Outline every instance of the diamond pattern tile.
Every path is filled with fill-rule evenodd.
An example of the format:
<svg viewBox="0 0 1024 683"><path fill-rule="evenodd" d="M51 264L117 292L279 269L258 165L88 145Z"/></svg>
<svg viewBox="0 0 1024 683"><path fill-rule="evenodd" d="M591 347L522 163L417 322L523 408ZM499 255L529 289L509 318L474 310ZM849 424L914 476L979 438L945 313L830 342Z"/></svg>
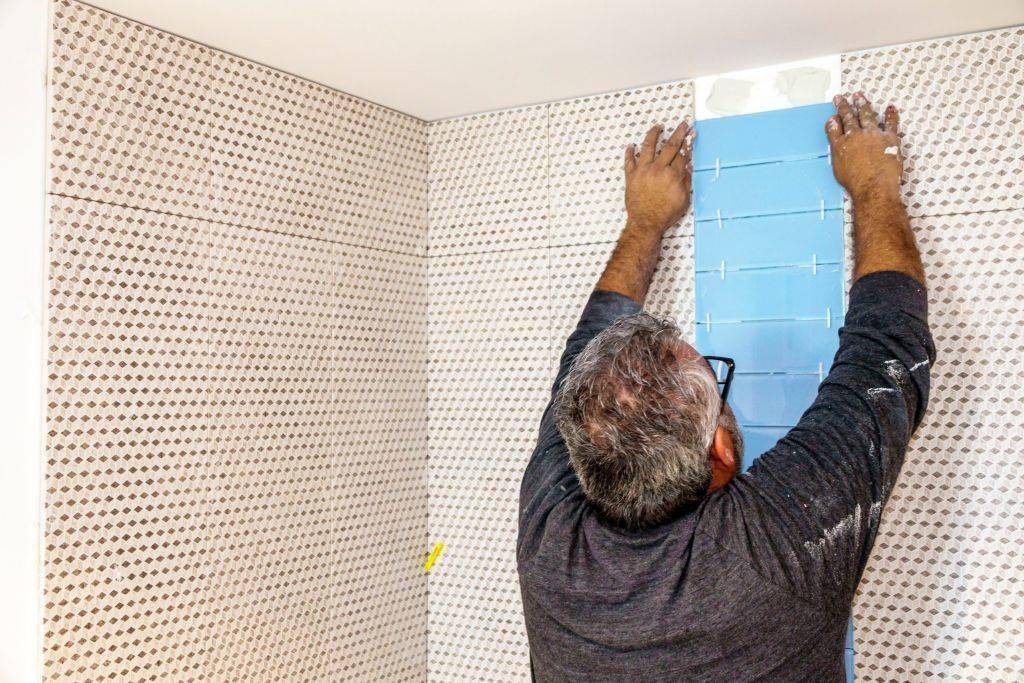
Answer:
<svg viewBox="0 0 1024 683"><path fill-rule="evenodd" d="M1020 618L1022 594L1018 573L1024 536L1024 514L1020 493L1024 480L1021 440L1024 430L1018 407L1023 399L1020 378L1024 337L1015 323L1024 305L1024 280L1019 255L1024 248L1020 227L1024 210L918 219L915 226L928 277L931 324L938 352L929 411L908 452L904 469L883 517L883 523L855 605L857 680L1018 680L1024 673L1024 631Z"/></svg>
<svg viewBox="0 0 1024 683"><path fill-rule="evenodd" d="M625 221L623 204L624 186L622 163L625 147L631 142L639 145L648 129L657 122L665 125L668 133L683 119L693 122L694 111L692 81L683 81L553 103L550 109L550 133L548 142L551 245L580 244L615 240ZM692 234L692 211L675 230L675 234Z"/></svg>
<svg viewBox="0 0 1024 683"><path fill-rule="evenodd" d="M846 90L862 89L881 105L892 102L900 108L904 150L909 163L904 187L910 213L916 216L939 215L1024 207L1024 123L1024 27L1001 30L842 55L843 81Z"/></svg>
<svg viewBox="0 0 1024 683"><path fill-rule="evenodd" d="M429 679L441 681L488 680L526 680L530 674L515 562L515 546L519 480L535 439L536 427L549 393L548 338L548 254L543 248L522 251L430 258L428 387L430 539L447 544L440 564L431 571L429 582Z"/></svg>

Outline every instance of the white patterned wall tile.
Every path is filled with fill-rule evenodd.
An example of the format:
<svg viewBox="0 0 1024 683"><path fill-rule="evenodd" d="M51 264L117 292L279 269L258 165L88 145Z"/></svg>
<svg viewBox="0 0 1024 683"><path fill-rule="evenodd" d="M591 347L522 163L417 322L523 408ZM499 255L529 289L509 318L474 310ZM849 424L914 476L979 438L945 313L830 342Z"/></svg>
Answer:
<svg viewBox="0 0 1024 683"><path fill-rule="evenodd" d="M210 353L213 366L208 387L211 455L206 533L210 558L206 608L210 636L209 655L212 679L325 679L330 651L329 615L332 585L332 457L333 277L331 245L322 241L222 225L213 231L209 287Z"/></svg>
<svg viewBox="0 0 1024 683"><path fill-rule="evenodd" d="M862 89L881 106L891 102L900 107L905 155L908 159L905 193L911 215L938 215L1024 207L1024 70L1024 26L1015 28L877 49L842 56L844 87L851 90Z"/></svg>
<svg viewBox="0 0 1024 683"><path fill-rule="evenodd" d="M339 322L334 339L337 384L334 405L334 510L332 559L334 594L332 602L330 680L366 681L422 680L425 676L427 608L427 583L422 564L427 538L426 308L426 257L384 254L374 250L338 245L334 249L335 307Z"/></svg>
<svg viewBox="0 0 1024 683"><path fill-rule="evenodd" d="M429 247L431 256L546 246L548 234L547 160L548 105L500 111L429 123L430 174L429 185Z"/></svg>
<svg viewBox="0 0 1024 683"><path fill-rule="evenodd" d="M208 129L211 111L208 99L215 53L204 47L77 2L54 1L49 84L50 108L49 189L51 193L159 210L169 213L210 218L212 178L208 160L212 144Z"/></svg>
<svg viewBox="0 0 1024 683"><path fill-rule="evenodd" d="M44 675L50 681L162 678L189 680L202 678L207 632L201 615L207 550L203 532L209 452L203 389L209 370L206 337L208 227L197 221L56 196L50 200L49 338L48 343L44 648L42 655Z"/></svg>
<svg viewBox="0 0 1024 683"><path fill-rule="evenodd" d="M218 221L408 253L425 253L426 171L427 154L426 123L275 70L227 54L217 53L211 78L211 168L217 185L213 205Z"/></svg>
<svg viewBox="0 0 1024 683"><path fill-rule="evenodd" d="M337 154L349 140L338 114L338 105L345 105L345 98L338 93L232 55L217 53L208 98L211 104L210 130L213 141L210 162L217 184L212 209L218 220L233 224L313 237L329 238L334 217L340 211L341 195L335 189L338 166L345 161Z"/></svg>
<svg viewBox="0 0 1024 683"><path fill-rule="evenodd" d="M50 78L52 131L49 171L49 192L115 203L302 236L323 238L406 253L425 254L427 195L427 123L261 65L199 45L74 1L56 0Z"/></svg>
<svg viewBox="0 0 1024 683"><path fill-rule="evenodd" d="M350 142L337 153L343 162L335 193L342 196L341 210L334 218L333 238L341 242L404 253L426 255L428 236L428 134L427 123L368 102L343 95L347 100L344 106L339 106L340 115L350 133Z"/></svg>
<svg viewBox="0 0 1024 683"><path fill-rule="evenodd" d="M655 123L663 123L667 129L666 135L684 118L692 123L694 114L692 81L683 81L553 103L550 107L550 132L548 142L551 245L582 244L615 240L625 223L624 198L623 153L628 144L641 142L646 131ZM671 234L692 234L692 214Z"/></svg>
<svg viewBox="0 0 1024 683"><path fill-rule="evenodd" d="M446 550L429 577L429 678L440 681L487 680L527 680L530 672L516 571L515 552L519 480L535 441L537 426L549 392L550 369L548 350L548 255L545 248L519 251L429 258L429 297L429 522L431 542L445 542Z"/></svg>
<svg viewBox="0 0 1024 683"><path fill-rule="evenodd" d="M938 352L928 413L908 452L905 467L884 515L882 527L855 606L858 680L933 680L949 676L961 680L1019 680L1024 673L1024 641L1019 607L1024 595L1017 577L1024 543L1024 512L1019 499L1024 482L1024 429L1018 408L1024 400L1020 379L1024 338L1016 323L1024 308L1024 267L1016 255L1024 252L1024 239L1020 231L1024 210L915 219L914 223L928 278L931 325Z"/></svg>
<svg viewBox="0 0 1024 683"><path fill-rule="evenodd" d="M595 286L614 247L614 243L551 247L551 270L552 276L550 353L555 364L564 349L568 335L573 331L585 304ZM687 341L693 342L695 333L694 310L694 256L692 236L675 236L664 240L658 265L644 308L650 313L674 318Z"/></svg>
<svg viewBox="0 0 1024 683"><path fill-rule="evenodd" d="M51 269L44 665L48 680L155 679L423 680L426 663L426 581L420 563L426 540L426 123L74 2L54 2L51 60ZM352 286L341 306L335 281Z"/></svg>

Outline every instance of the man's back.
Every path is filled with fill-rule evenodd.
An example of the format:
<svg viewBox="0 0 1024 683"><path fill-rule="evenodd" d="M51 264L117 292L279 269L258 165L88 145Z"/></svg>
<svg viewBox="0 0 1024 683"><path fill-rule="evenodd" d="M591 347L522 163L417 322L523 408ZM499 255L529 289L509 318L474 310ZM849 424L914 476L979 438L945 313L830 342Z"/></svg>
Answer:
<svg viewBox="0 0 1024 683"><path fill-rule="evenodd" d="M566 544L571 554L558 566L556 552L536 558L520 571L523 599L537 681L594 681L794 680L841 681L843 640L849 614L843 609L807 601L790 589L757 572L754 563L715 537L729 532L719 514L704 515L704 510L717 504L710 501L680 521L641 533L616 533L588 512L576 513L576 542Z"/></svg>
<svg viewBox="0 0 1024 683"><path fill-rule="evenodd" d="M841 680L843 642L852 599L877 529L880 514L901 466L906 444L927 403L929 365L934 357L922 285L903 273L877 272L855 283L836 361L814 404L790 433L743 474L674 521L643 531L625 531L601 518L584 497L549 408L544 414L537 446L523 479L520 502L519 573L535 675L539 681L608 680ZM583 347L616 318L639 310L639 305L622 295L598 291L593 296L566 348L553 394Z"/></svg>

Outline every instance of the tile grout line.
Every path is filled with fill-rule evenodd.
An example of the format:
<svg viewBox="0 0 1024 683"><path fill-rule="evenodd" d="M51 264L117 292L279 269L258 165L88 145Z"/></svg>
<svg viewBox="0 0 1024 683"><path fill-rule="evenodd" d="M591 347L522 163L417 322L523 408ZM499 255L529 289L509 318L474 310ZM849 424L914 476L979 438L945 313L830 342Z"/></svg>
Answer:
<svg viewBox="0 0 1024 683"><path fill-rule="evenodd" d="M431 245L431 211L434 197L432 191L433 159L431 140L431 122L424 126L424 134L426 138L426 166L425 239L423 267L424 271L424 377L423 381L424 401L424 463L423 467L424 493L425 547L429 549L431 541L431 441L430 437L431 341L430 325L431 291L430 257ZM422 656L424 679L429 681L431 658L431 630L430 626L431 604L431 577L428 571L424 578L424 601L425 605L424 628L424 648Z"/></svg>
<svg viewBox="0 0 1024 683"><path fill-rule="evenodd" d="M428 254L425 258L432 259L437 259L466 256L477 256L527 251L545 248L544 244L500 249ZM1024 210L1024 205L1017 207L1009 207L940 213L932 213L909 216L911 221L933 218L942 218L971 215L979 215L994 214ZM603 239L591 241L550 244L546 248L559 249L614 244L618 239ZM802 213L817 213L817 210L804 212L792 212L743 217L745 219L795 215ZM696 231L668 235L663 239L667 240L690 238L695 238ZM704 220L694 223L698 225L712 223L713 221ZM840 207L826 211L844 211ZM414 253L405 255L416 256ZM358 247L362 245L350 245Z"/></svg>
<svg viewBox="0 0 1024 683"><path fill-rule="evenodd" d="M557 367L554 359L555 345L554 302L552 256L552 202L551 179L551 155L552 149L551 126L551 103L545 105L545 171L544 175L546 211L545 210L546 258L547 271L545 280L546 292L546 309L547 319L546 323L547 351L546 362L553 381L557 376Z"/></svg>
<svg viewBox="0 0 1024 683"><path fill-rule="evenodd" d="M549 249L553 250L602 245L613 245L618 241L618 237L611 239L605 239L586 242L574 242L562 244L538 245L533 246L515 247L505 249L487 250L468 252L458 252L428 255L428 259L436 259L467 256L476 256L520 252L543 249ZM665 241L695 237L692 233L680 233L663 237Z"/></svg>
<svg viewBox="0 0 1024 683"><path fill-rule="evenodd" d="M147 212L169 217L200 221L232 228L245 229L288 237L317 241L332 245L353 247L400 256L406 256L418 258L426 258L426 252L420 254L348 242L343 241L276 230L213 219L194 216L145 207L80 196L48 191L47 195L51 197L58 197L78 201L88 202L127 209Z"/></svg>

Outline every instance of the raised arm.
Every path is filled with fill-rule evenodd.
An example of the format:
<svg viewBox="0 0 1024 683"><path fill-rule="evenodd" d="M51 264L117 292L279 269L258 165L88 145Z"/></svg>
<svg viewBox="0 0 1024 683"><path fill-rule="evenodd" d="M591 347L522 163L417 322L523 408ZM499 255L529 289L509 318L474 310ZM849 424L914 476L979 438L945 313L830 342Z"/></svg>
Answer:
<svg viewBox="0 0 1024 683"><path fill-rule="evenodd" d="M893 271L906 273L923 285L924 281L923 267L900 193L903 165L898 128L899 116L895 107L890 105L886 108L881 126L877 115L863 93L854 94L853 107L842 95L835 98L837 114L827 119L826 130L832 152L833 171L837 180L847 191L853 203L855 280L874 272Z"/></svg>
<svg viewBox="0 0 1024 683"><path fill-rule="evenodd" d="M664 127L655 124L647 133L638 153L632 144L627 147L624 161L626 224L575 329L567 340L552 391L553 397L576 357L589 341L618 317L637 312L643 305L659 259L661 242L665 233L680 220L690 205L692 177L692 150L696 132L685 122L681 122L659 151L656 147Z"/></svg>
<svg viewBox="0 0 1024 683"><path fill-rule="evenodd" d="M889 107L881 124L864 96L858 92L852 106L843 98L836 99L837 115L826 122L835 176L851 195L855 219L854 240L855 275L838 352L814 402L791 431L723 492L719 513L727 516L737 534L729 544L736 553L750 553L763 573L816 605L847 611L877 532L882 510L896 482L910 438L923 417L929 394L929 371L935 351L928 327L923 268L899 193L902 166L895 108ZM763 540L755 545L748 542L752 536Z"/></svg>
<svg viewBox="0 0 1024 683"><path fill-rule="evenodd" d="M662 238L666 231L680 220L690 205L692 176L692 150L695 132L686 122L681 122L659 153L657 143L662 131L661 124L649 129L638 155L633 144L626 148L624 168L626 180L625 202L627 213L627 223L595 289L622 294L642 305L650 285L659 257Z"/></svg>

